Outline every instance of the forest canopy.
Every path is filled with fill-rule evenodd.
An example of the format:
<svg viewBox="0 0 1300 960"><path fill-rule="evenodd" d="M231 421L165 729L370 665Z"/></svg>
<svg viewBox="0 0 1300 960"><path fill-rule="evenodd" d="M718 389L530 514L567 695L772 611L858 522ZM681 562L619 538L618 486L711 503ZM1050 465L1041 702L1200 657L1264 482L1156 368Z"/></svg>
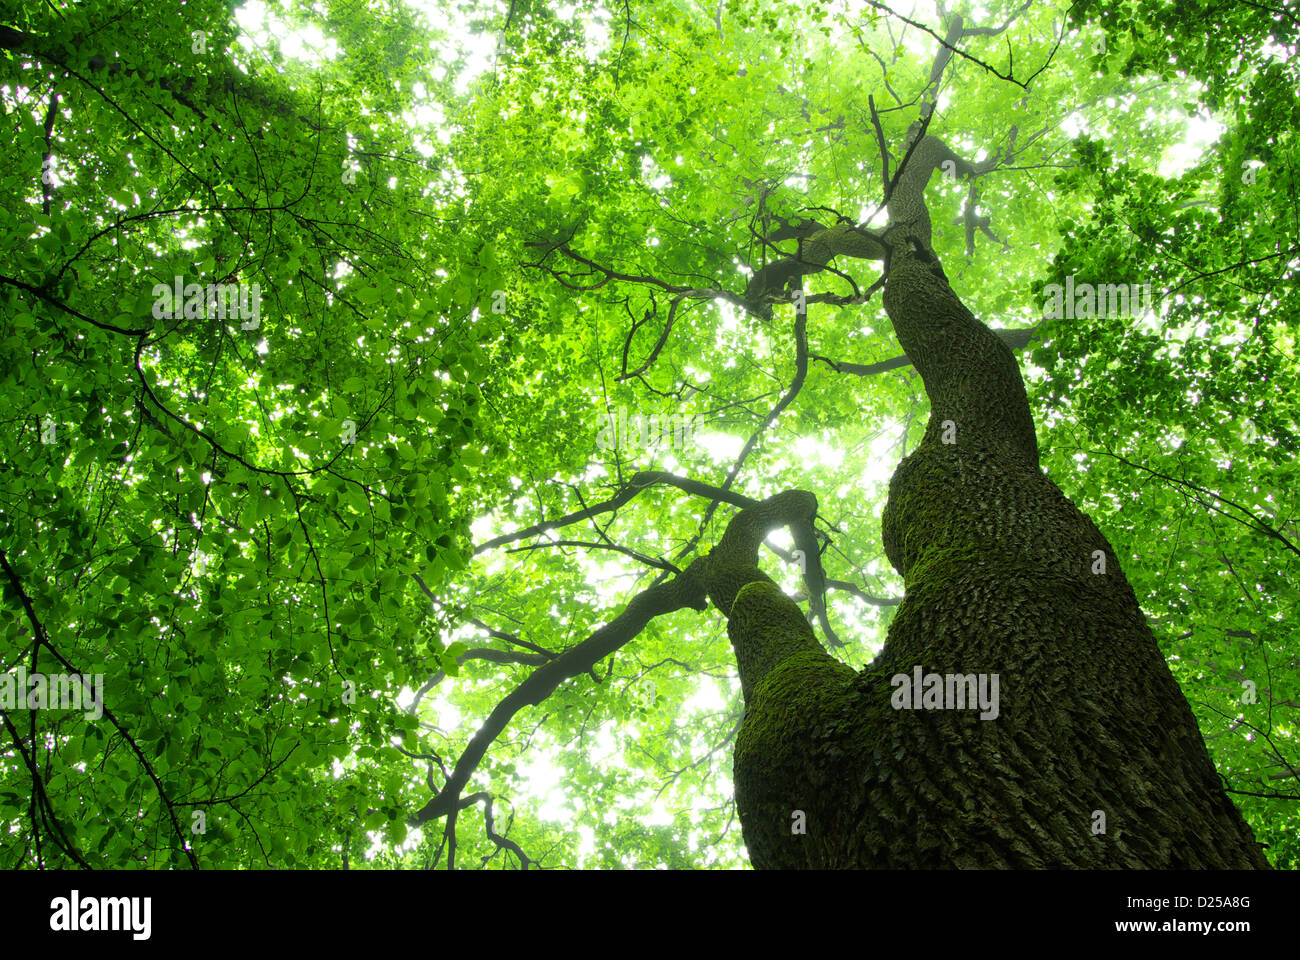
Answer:
<svg viewBox="0 0 1300 960"><path fill-rule="evenodd" d="M1043 471L1108 537L1231 797L1276 867L1300 866L1300 644L1295 615L1300 568L1299 150L1298 6L1290 0L1072 3L692 2L187 2L176 7L108 0L91 4L24 2L0 24L0 247L0 679L0 868L739 867L749 864L736 813L731 757L744 703L725 618L690 607L640 615L746 506L791 489L816 493L814 538L772 533L759 563L803 611L827 652L857 670L879 654L907 586L881 547L889 477L927 430L928 395L884 314L869 238L886 223L886 190L919 136L938 135L953 154L926 189L935 252L961 301L1012 349L1023 373ZM77 690L28 685L43 675L87 678Z"/></svg>

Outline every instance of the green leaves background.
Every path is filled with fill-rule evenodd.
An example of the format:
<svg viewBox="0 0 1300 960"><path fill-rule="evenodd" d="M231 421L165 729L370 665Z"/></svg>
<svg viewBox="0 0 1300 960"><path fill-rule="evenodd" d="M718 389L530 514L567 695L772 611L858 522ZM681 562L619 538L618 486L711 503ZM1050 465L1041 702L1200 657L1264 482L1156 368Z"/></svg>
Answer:
<svg viewBox="0 0 1300 960"><path fill-rule="evenodd" d="M791 486L815 491L833 540L825 555L832 622L854 666L878 651L902 586L880 552L879 519L890 471L925 428L925 394L910 367L859 379L814 359L798 398L735 464L794 376L794 315L784 306L765 324L710 296L683 296L665 335L673 289L741 291L762 258L760 213L868 220L881 200L880 156L867 99L874 98L896 166L938 43L881 11L863 19L834 4L511 5L448 5L270 4L271 31L242 27L227 4L198 2L162 14L123 3L23 7L0 69L7 163L0 180L0 545L6 559L0 664L106 675L105 719L9 710L0 766L3 865L318 867L445 864L442 824L407 828L483 719L539 661L585 638L661 572L609 546L682 565L720 534L730 511L657 487L602 521L549 534L589 547L519 542L473 553L490 538L600 502L638 469L664 469L761 497ZM1200 721L1218 766L1277 866L1296 864L1295 636L1296 252L1296 20L1235 3L1031 5L1002 37L971 37L964 52L1029 82L1027 90L957 56L946 70L933 130L963 156L1015 155L981 182L981 209L1005 247L980 234L969 258L961 223L967 186L936 177L928 194L937 251L965 303L994 328L1039 327L1023 362L1049 473L1110 537ZM741 706L722 618L684 611L654 622L636 641L513 720L471 781L495 799L493 828L546 866L740 866L746 861L730 802L729 753ZM873 363L900 353L877 299L808 309L810 351L828 361ZM1071 275L1095 282L1152 282L1159 316L1124 320L1041 320L1042 287ZM261 285L261 324L152 318L153 286L183 280ZM622 405L635 414L699 417L701 450L598 448L602 416ZM517 866L476 802L458 816L457 865ZM340 57L297 57L287 40L310 27L339 45ZM1223 125L1177 168L1193 113ZM809 295L853 293L845 276L808 277ZM835 262L864 291L879 264ZM769 570L794 594L798 569L770 554ZM986 22L1001 25L1020 5L998 3ZM1241 703L1242 680L1257 684L1258 703Z"/></svg>

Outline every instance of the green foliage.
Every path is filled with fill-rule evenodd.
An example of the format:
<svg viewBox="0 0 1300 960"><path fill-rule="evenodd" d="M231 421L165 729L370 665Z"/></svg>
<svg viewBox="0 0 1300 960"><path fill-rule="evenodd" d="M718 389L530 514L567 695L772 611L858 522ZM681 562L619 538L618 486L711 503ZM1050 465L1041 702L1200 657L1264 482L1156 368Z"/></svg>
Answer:
<svg viewBox="0 0 1300 960"><path fill-rule="evenodd" d="M25 85L5 106L24 163L9 167L0 186L0 225L15 256L1 279L3 436L4 664L104 677L102 720L56 710L31 720L50 743L40 832L8 836L5 865L69 861L58 830L90 865L166 867L196 862L204 867L324 865L365 854L370 829L397 841L421 787L393 743L419 744L417 721L395 703L399 690L419 684L443 654L411 575L421 568L431 588L462 567L476 497L457 486L465 454L494 442L481 425L483 349L467 308L436 272L459 264L458 249L438 263L428 256L453 232L426 219L446 209L375 146L411 141L400 120L381 118L356 131L347 97L369 98L395 112L390 69L371 77L318 75L302 93L274 70L235 68L267 62L227 30L211 33L206 54L191 52L190 31L227 23L225 5L119 18L103 6L21 23L43 68L9 59L4 83ZM258 285L261 315L157 318L155 283L170 287L176 276L184 283ZM11 752L3 783L29 796L29 774ZM121 53L118 70L87 67L93 53ZM57 160L50 183L41 184L41 156L47 149ZM47 139L43 117L56 96L58 108ZM353 184L343 173L358 155L363 168ZM191 831L195 812L206 815L205 832ZM319 94L333 83L348 96ZM9 717L26 728L26 709Z"/></svg>
<svg viewBox="0 0 1300 960"><path fill-rule="evenodd" d="M216 0L156 10L119 2L27 6L6 25L30 38L0 61L0 103L12 161L0 168L0 513L3 669L104 675L104 715L7 709L0 787L0 866L404 867L447 862L443 820L409 826L495 706L541 663L584 639L665 571L636 557L684 565L720 535L732 510L656 485L619 511L548 534L583 546L487 541L599 503L639 470L661 469L721 486L756 433L731 486L752 498L795 486L818 495L830 579L830 619L854 667L878 652L903 587L881 552L879 522L888 475L925 429L926 396L909 366L859 379L814 359L796 399L769 427L768 414L793 381L795 314L781 305L767 324L695 289L742 293L777 216L867 222L883 196L871 94L896 168L939 44L878 14L853 20L832 4L519 5L508 26L496 6L455 5L436 23L405 4L279 3L269 30L239 22ZM966 158L1014 150L1014 159L981 180L980 205L1003 246L980 233L969 257L962 224L968 185L936 176L927 195L939 257L964 302L995 329L1041 325L1025 368L1047 471L1111 539L1230 786L1251 793L1297 795L1295 610L1297 397L1296 66L1261 50L1268 36L1295 45L1295 31L1248 4L1074 3L1070 30L1056 50L1064 9L1034 3L1002 37L968 37L967 54L1023 79L1047 63L1026 90L959 56L948 65L932 130ZM741 699L722 618L686 610L655 620L633 642L512 717L463 792L494 796L491 832L481 798L458 813L457 866L518 866L504 836L545 867L743 866L729 778ZM900 353L878 302L833 304L876 280L875 261L805 277L813 358L869 364ZM1094 282L1150 282L1162 297L1157 317L1042 320L1043 286L1073 276ZM154 316L155 284L259 285L258 320ZM697 447L599 445L607 411L698 418ZM1300 864L1295 801L1235 795L1277 866ZM1173 169L1193 115L1213 117L1223 131ZM799 588L798 568L768 552L763 563L788 594ZM302 54L290 41L315 30L339 55ZM1021 4L996 2L987 21L1000 24Z"/></svg>

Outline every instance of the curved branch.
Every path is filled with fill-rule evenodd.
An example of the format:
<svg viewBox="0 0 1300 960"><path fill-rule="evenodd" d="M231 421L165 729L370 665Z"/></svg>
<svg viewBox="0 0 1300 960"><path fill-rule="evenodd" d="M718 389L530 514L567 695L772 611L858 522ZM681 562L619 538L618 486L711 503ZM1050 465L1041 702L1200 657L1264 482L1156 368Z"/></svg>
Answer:
<svg viewBox="0 0 1300 960"><path fill-rule="evenodd" d="M103 713L120 733L153 783L166 810L172 826L193 869L199 869L197 858L186 842L186 835L176 815L173 802L139 745L111 710L106 705L101 707ZM47 649L70 673L79 674L78 670L53 646L45 629L36 614L31 600L3 550L0 550L0 565L18 596L33 631L34 641Z"/></svg>
<svg viewBox="0 0 1300 960"><path fill-rule="evenodd" d="M639 324L629 331L623 354L624 373L617 378L619 382L636 377L645 372L659 356L668 339L677 318L678 309L686 294L680 294L672 298L664 328L659 338L646 359L635 371L628 372L626 368L627 356L630 346L632 337Z"/></svg>
<svg viewBox="0 0 1300 960"><path fill-rule="evenodd" d="M1013 75L1005 74L976 57L958 48L948 39L941 36L932 29L921 23L898 13L888 6L875 0L867 0L869 5L901 20L905 23L928 34L939 42L944 49L971 62L1000 79L1014 84L1024 89L1028 89L1027 82L1018 81ZM957 30L959 35L965 32L959 26Z"/></svg>
<svg viewBox="0 0 1300 960"><path fill-rule="evenodd" d="M1167 475L1144 465L1133 462L1108 450L1091 450L1090 453L1106 455L1126 465L1146 472L1170 484L1187 488L1198 494L1207 496L1223 503L1245 515L1244 519L1198 497L1194 498L1204 506L1248 528L1280 542L1285 549L1300 556L1300 548L1285 535L1268 524L1247 507L1191 482Z"/></svg>
<svg viewBox="0 0 1300 960"><path fill-rule="evenodd" d="M575 540L554 540L509 549L509 553L522 552L529 552L534 550L568 546L610 550L621 553L649 566L672 573L681 573L680 568L667 561L647 556L636 551L618 544Z"/></svg>
<svg viewBox="0 0 1300 960"><path fill-rule="evenodd" d="M695 480L680 477L665 471L643 471L634 474L625 486L614 497L588 508L548 521L544 521L510 534L505 534L483 543L474 549L475 555L500 546L537 535L556 528L572 524L620 508L644 490L657 483L667 484L694 495L728 502L741 507L751 506L757 502L751 498Z"/></svg>
<svg viewBox="0 0 1300 960"><path fill-rule="evenodd" d="M531 864L540 866L539 862L528 857L517 842L495 833L492 808L494 797L489 793L482 791L466 797L461 802L461 810L483 800L486 835L501 849L507 849L514 853L520 860L522 870L528 870Z"/></svg>
<svg viewBox="0 0 1300 960"><path fill-rule="evenodd" d="M0 283L6 284L25 291L75 318L105 331L130 336L142 336L148 334L152 328L134 329L126 329L94 319L68 306L62 302L46 293L43 289L8 276L0 276Z"/></svg>
<svg viewBox="0 0 1300 960"><path fill-rule="evenodd" d="M45 819L51 826L56 843L70 859L86 869L93 869L74 845L68 838L63 826L56 814L45 790L44 779L35 758L30 755L23 742L22 736L13 724L7 713L0 712L0 718L9 732L13 742L27 768L32 781L34 806L39 807ZM38 866L42 866L40 850L39 828L35 821L36 813L34 809L31 815L33 819L33 830L36 842Z"/></svg>
<svg viewBox="0 0 1300 960"><path fill-rule="evenodd" d="M702 611L707 607L703 586L689 568L682 575L651 587L634 597L621 614L583 641L536 670L510 694L500 701L470 740L441 791L411 818L411 825L419 826L435 818L452 815L460 806L460 795L491 744L520 710L527 706L540 704L563 682L589 670L599 661L634 639L652 618L687 607Z"/></svg>

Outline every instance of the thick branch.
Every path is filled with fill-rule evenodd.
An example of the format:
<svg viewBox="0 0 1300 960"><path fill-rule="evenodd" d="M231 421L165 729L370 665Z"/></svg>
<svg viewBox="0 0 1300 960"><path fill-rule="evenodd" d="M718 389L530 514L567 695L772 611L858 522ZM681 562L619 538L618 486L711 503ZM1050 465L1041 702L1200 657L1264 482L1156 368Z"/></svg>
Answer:
<svg viewBox="0 0 1300 960"><path fill-rule="evenodd" d="M688 569L680 576L649 588L632 599L624 611L589 637L538 669L497 705L469 742L439 794L412 817L411 825L421 825L433 819L451 814L458 808L461 793L491 744L520 710L527 706L540 704L564 681L583 673L636 637L652 618L687 607L699 610L706 609L705 592L692 570Z"/></svg>

